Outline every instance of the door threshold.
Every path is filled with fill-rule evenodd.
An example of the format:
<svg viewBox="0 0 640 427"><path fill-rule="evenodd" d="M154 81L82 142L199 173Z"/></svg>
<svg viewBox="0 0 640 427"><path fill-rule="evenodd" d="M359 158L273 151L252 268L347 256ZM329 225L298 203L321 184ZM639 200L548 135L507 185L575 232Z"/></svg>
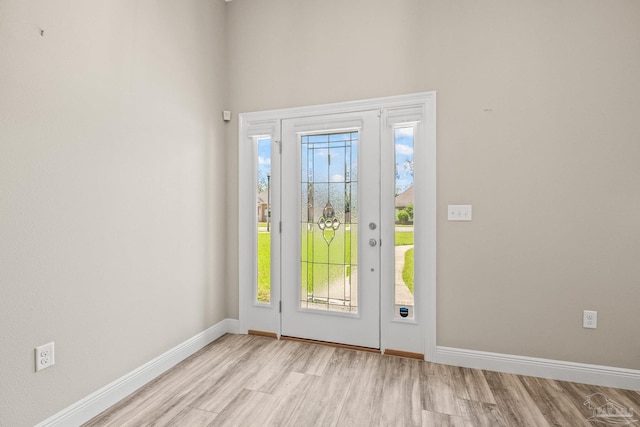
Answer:
<svg viewBox="0 0 640 427"><path fill-rule="evenodd" d="M418 353L409 352L405 351L389 349L385 349L384 353L385 355L402 357L407 358L422 360L424 360L424 354Z"/></svg>
<svg viewBox="0 0 640 427"><path fill-rule="evenodd" d="M276 333L270 332L261 331L255 330L250 330L252 329L248 330L248 335L252 335L265 337L277 339L278 338Z"/></svg>
<svg viewBox="0 0 640 427"><path fill-rule="evenodd" d="M315 340L295 337L285 336L283 335L279 338L282 340L287 340L300 342L327 346L346 349L376 353L381 354L381 349L351 345L331 342Z"/></svg>

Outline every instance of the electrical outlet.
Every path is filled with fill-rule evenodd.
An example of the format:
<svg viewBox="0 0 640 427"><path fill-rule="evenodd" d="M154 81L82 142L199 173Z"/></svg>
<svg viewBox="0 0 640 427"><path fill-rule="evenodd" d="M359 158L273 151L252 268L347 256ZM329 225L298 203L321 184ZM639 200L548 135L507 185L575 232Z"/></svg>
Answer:
<svg viewBox="0 0 640 427"><path fill-rule="evenodd" d="M35 348L35 368L36 372L54 365L55 361L54 346L54 341L49 343Z"/></svg>
<svg viewBox="0 0 640 427"><path fill-rule="evenodd" d="M597 311L585 310L584 309L583 316L583 328L597 329Z"/></svg>

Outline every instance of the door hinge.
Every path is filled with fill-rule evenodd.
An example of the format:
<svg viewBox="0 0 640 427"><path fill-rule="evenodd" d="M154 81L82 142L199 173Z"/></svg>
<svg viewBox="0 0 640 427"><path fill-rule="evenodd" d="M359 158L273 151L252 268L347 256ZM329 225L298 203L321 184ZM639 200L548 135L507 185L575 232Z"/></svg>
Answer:
<svg viewBox="0 0 640 427"><path fill-rule="evenodd" d="M281 235L282 231L282 223L280 220L279 225L279 232Z"/></svg>
<svg viewBox="0 0 640 427"><path fill-rule="evenodd" d="M282 146L281 141L276 140L274 141L278 146L278 150L279 154L282 154Z"/></svg>
<svg viewBox="0 0 640 427"><path fill-rule="evenodd" d="M279 313L282 313L282 301L279 301Z"/></svg>

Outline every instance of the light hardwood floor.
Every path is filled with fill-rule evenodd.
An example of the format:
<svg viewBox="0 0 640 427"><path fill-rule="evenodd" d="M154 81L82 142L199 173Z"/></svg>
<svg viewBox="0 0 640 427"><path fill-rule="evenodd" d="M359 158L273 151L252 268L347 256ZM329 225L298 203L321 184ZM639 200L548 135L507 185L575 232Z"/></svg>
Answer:
<svg viewBox="0 0 640 427"><path fill-rule="evenodd" d="M587 421L594 414L584 402L588 396L598 392L620 405L640 412L640 393L631 391L434 364L418 360L313 344L247 335L225 335L114 406L88 422L85 426L398 426L536 426L583 426L608 425ZM640 426L640 420L630 425Z"/></svg>

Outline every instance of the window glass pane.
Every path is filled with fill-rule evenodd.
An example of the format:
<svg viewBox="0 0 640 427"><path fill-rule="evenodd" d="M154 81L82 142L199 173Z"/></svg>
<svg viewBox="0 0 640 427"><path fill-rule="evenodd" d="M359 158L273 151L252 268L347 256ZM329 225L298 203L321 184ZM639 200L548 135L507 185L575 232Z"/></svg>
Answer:
<svg viewBox="0 0 640 427"><path fill-rule="evenodd" d="M271 250L270 252L271 240L271 138L257 139L258 162L257 167L257 258L257 301L263 303L269 303L271 291L270 284Z"/></svg>
<svg viewBox="0 0 640 427"><path fill-rule="evenodd" d="M413 210L414 204L414 178L413 173L414 169L414 127L401 127L394 130L395 155L395 279L395 317L408 318L414 318L414 214Z"/></svg>
<svg viewBox="0 0 640 427"><path fill-rule="evenodd" d="M357 162L357 132L343 132L319 135L306 135L301 137L301 211L301 293L300 307L309 309L343 311L357 313L357 282L356 278L357 258L357 240L356 231L357 206L353 203L357 198L357 183L354 162Z"/></svg>

